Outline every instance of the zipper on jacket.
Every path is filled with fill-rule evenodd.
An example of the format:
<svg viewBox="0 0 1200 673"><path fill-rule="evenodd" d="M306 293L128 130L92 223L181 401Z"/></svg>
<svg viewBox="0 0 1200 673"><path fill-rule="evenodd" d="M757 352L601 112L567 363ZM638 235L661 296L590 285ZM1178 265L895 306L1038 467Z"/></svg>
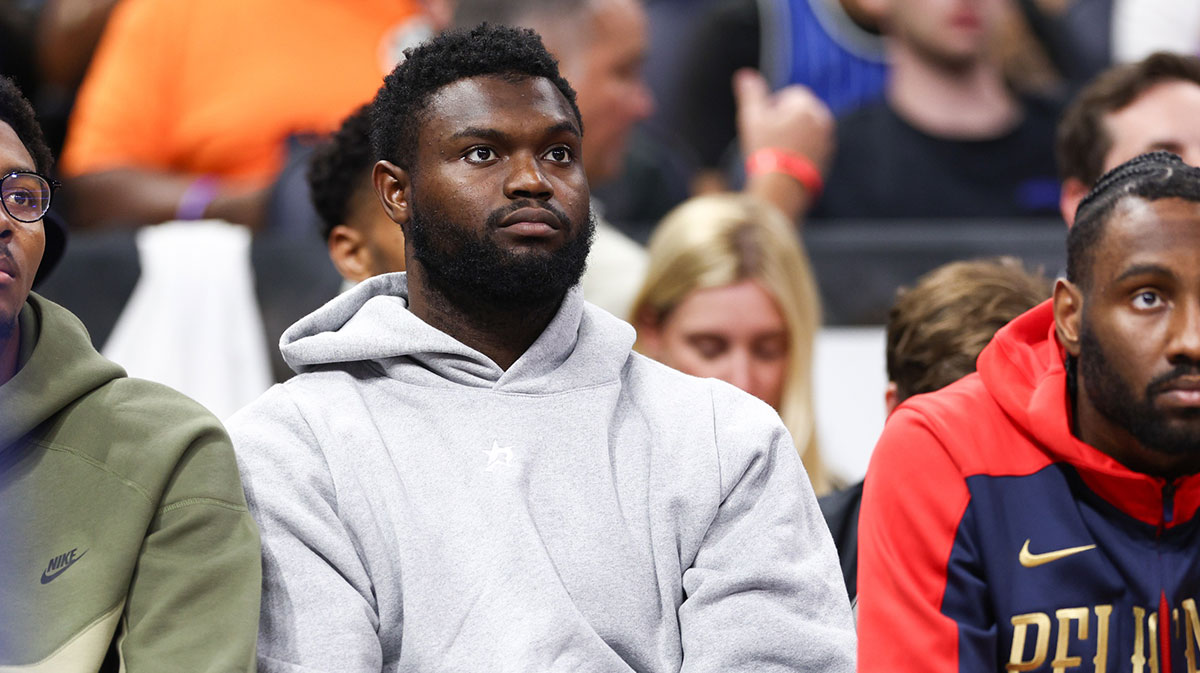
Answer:
<svg viewBox="0 0 1200 673"><path fill-rule="evenodd" d="M1164 544L1160 538L1158 542L1158 555L1160 595L1158 613L1159 660L1161 673L1172 673L1170 628L1171 624L1170 609L1165 592L1165 568L1163 568L1163 553L1160 545ZM1157 537L1161 538L1165 532L1167 527L1173 522L1175 511L1175 482L1166 480L1162 488L1162 512Z"/></svg>
<svg viewBox="0 0 1200 673"><path fill-rule="evenodd" d="M1175 484L1171 481L1167 481L1164 485L1162 491L1163 512L1162 513L1162 528L1166 527L1173 522L1175 505L1174 499L1175 491Z"/></svg>

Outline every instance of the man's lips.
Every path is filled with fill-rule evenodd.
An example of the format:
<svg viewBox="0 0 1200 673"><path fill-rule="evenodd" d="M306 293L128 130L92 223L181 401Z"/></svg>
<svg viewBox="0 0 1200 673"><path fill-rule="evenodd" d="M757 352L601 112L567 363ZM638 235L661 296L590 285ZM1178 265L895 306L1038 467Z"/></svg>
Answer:
<svg viewBox="0 0 1200 673"><path fill-rule="evenodd" d="M9 278L16 278L18 274L16 265L10 257L0 255L0 281Z"/></svg>
<svg viewBox="0 0 1200 673"><path fill-rule="evenodd" d="M1167 405L1174 406L1200 406L1200 376L1187 375L1175 378L1157 386L1159 390L1158 394Z"/></svg>
<svg viewBox="0 0 1200 673"><path fill-rule="evenodd" d="M562 228L562 223L554 213L546 209L534 208L521 208L500 221L500 227L512 233L525 236L548 236Z"/></svg>
<svg viewBox="0 0 1200 673"><path fill-rule="evenodd" d="M978 14L972 11L960 11L951 16L951 24L957 28L971 30L978 30L982 24L982 19Z"/></svg>

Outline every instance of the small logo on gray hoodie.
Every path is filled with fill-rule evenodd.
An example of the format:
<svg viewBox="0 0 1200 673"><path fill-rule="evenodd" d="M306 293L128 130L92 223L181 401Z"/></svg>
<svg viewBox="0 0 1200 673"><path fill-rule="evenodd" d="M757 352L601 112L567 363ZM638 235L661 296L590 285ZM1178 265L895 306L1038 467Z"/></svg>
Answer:
<svg viewBox="0 0 1200 673"><path fill-rule="evenodd" d="M482 452L488 455L488 462L486 470L490 472L500 465L510 465L513 461L514 455L511 447L500 447L494 439L491 450L485 450Z"/></svg>
<svg viewBox="0 0 1200 673"><path fill-rule="evenodd" d="M59 555L51 559L46 570L42 573L41 580L41 584L47 584L55 579L68 569L85 555L88 550L77 554L77 547L67 552Z"/></svg>

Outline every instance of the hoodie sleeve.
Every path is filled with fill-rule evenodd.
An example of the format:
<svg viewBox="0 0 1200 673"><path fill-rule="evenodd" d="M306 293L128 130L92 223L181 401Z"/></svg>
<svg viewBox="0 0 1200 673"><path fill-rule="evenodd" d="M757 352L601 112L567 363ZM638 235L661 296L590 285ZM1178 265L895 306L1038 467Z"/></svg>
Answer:
<svg viewBox="0 0 1200 673"><path fill-rule="evenodd" d="M981 612L986 604L985 583L971 572L970 563L960 559L951 565L951 555L957 542L965 550L959 531L970 496L959 469L923 416L907 405L893 413L873 453L865 481L859 528L859 601L860 671L869 672L953 673L994 667L994 661L970 661L962 647L975 652L995 652L995 627ZM949 582L957 586L956 604L975 606L974 623L960 623L942 612Z"/></svg>
<svg viewBox="0 0 1200 673"><path fill-rule="evenodd" d="M260 552L258 533L244 502L230 440L215 418L206 412L182 420L166 415L173 426L158 433L157 440L166 442L175 435L192 437L171 474L145 536L130 583L116 643L124 672L141 673L162 672L167 661L171 670L183 672L222 671L254 672L255 633L259 616ZM188 399L186 409L199 409Z"/></svg>
<svg viewBox="0 0 1200 673"><path fill-rule="evenodd" d="M684 655L682 673L726 671L817 671L851 673L854 669L855 634L847 596L831 538L790 437L773 409L722 384L713 386L714 425L720 470L720 504L691 566L682 573L685 599L678 611Z"/></svg>
<svg viewBox="0 0 1200 673"><path fill-rule="evenodd" d="M293 673L323 671L378 673L382 666L382 650L377 634L378 620L370 578L349 533L339 517L336 490L320 445L283 386L276 386L257 401L237 414L227 423L234 440L249 507L261 530L263 553L262 602L258 643L258 670L262 673Z"/></svg>

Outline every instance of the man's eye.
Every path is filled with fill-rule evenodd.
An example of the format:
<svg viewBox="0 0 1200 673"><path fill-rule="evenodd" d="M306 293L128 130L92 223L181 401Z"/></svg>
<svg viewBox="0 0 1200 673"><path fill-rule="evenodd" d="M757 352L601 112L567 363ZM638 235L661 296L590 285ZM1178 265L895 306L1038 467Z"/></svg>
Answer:
<svg viewBox="0 0 1200 673"><path fill-rule="evenodd" d="M1147 309L1156 307L1162 304L1162 299L1157 292L1149 290L1145 290L1136 294L1133 299L1133 303L1136 308Z"/></svg>
<svg viewBox="0 0 1200 673"><path fill-rule="evenodd" d="M571 161L573 157L571 150L565 147L556 147L549 150L545 155L548 160L560 163L566 163Z"/></svg>
<svg viewBox="0 0 1200 673"><path fill-rule="evenodd" d="M17 189L4 194L4 199L11 204L25 206L30 204L33 200L33 196L28 191Z"/></svg>
<svg viewBox="0 0 1200 673"><path fill-rule="evenodd" d="M472 161L483 162L489 161L495 158L495 154L492 149L485 147L476 147L468 151L467 159Z"/></svg>

